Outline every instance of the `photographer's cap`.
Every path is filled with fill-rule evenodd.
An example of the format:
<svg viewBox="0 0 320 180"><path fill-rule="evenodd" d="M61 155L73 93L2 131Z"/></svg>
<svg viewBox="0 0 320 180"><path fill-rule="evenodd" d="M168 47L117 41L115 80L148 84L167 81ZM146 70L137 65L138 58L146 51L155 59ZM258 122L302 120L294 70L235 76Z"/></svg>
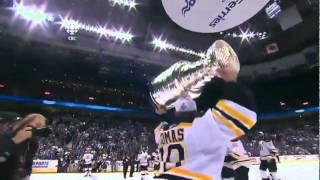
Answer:
<svg viewBox="0 0 320 180"><path fill-rule="evenodd" d="M184 112L197 111L197 107L196 103L192 98L188 97L180 97L174 104L175 111L178 112Z"/></svg>

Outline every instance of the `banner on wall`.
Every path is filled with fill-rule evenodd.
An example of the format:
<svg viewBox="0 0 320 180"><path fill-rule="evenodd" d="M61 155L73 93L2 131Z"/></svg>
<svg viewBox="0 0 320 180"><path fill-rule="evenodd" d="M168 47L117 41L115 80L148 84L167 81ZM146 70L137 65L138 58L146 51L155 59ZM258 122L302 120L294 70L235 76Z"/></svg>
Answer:
<svg viewBox="0 0 320 180"><path fill-rule="evenodd" d="M249 19L259 12L270 0L162 0L162 3L166 12L171 19L178 25L185 29L195 32L204 33L213 33L222 31L227 30L241 24Z"/></svg>
<svg viewBox="0 0 320 180"><path fill-rule="evenodd" d="M34 160L32 166L32 173L57 173L58 167L58 160Z"/></svg>

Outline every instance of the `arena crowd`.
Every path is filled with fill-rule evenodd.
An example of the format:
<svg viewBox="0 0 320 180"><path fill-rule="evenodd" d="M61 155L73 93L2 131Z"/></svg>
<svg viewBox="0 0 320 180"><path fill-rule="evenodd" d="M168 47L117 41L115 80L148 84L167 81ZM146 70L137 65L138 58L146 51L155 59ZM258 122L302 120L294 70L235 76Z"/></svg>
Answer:
<svg viewBox="0 0 320 180"><path fill-rule="evenodd" d="M39 148L37 153L35 159L59 160L59 172L78 171L81 167L81 160L84 153L88 149L94 154L95 160L99 165L100 169L106 168L107 164L103 164L107 161L111 162L111 166L116 166L115 161L121 161L125 155L132 156L136 156L143 147L150 154L156 150L156 145L154 141L153 129L156 123L148 123L130 120L91 119L87 116L82 117L73 115L66 115L62 115L51 117L49 122L49 126L53 131L49 138L43 138L39 140ZM319 129L310 121L297 122L293 123L287 123L276 126L272 122L272 126L264 125L260 125L246 135L242 140L245 147L251 156L258 156L259 152L258 146L258 142L255 138L258 132L262 131L270 133L274 135L274 142L281 155L302 155L317 154L319 150L318 142L319 138ZM2 120L0 123L0 134L10 131L13 125L13 121L6 121Z"/></svg>

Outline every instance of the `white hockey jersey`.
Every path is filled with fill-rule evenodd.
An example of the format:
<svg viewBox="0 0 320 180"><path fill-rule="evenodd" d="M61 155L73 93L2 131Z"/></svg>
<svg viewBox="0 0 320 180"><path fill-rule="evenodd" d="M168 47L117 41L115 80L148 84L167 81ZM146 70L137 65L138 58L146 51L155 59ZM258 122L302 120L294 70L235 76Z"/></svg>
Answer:
<svg viewBox="0 0 320 180"><path fill-rule="evenodd" d="M263 141L259 141L260 157L261 160L266 160L270 159L275 158L275 157L278 153L278 151L275 147L272 141L270 140L271 141L267 141L261 140Z"/></svg>
<svg viewBox="0 0 320 180"><path fill-rule="evenodd" d="M139 161L140 166L148 166L148 160L150 157L147 152L141 152L143 153L138 154L137 161Z"/></svg>
<svg viewBox="0 0 320 180"><path fill-rule="evenodd" d="M235 159L236 160L234 160L228 163L231 165L232 169L236 169L242 166L244 166L248 168L250 168L251 164L252 164L251 159L248 155L247 151L245 150L243 145L241 141L239 140L235 141L231 141L231 146L229 148L228 156L229 155Z"/></svg>
<svg viewBox="0 0 320 180"><path fill-rule="evenodd" d="M202 117L196 119L191 123L181 123L175 127L162 131L158 128L155 129L155 139L160 149L161 157L161 168L164 172L159 176L167 179L171 179L174 177L182 177L188 179L204 180L208 179L221 180L221 172L227 150L231 140L243 135L244 135L247 130L252 128L256 122L257 117L255 112L229 100L220 100L213 109L209 109Z"/></svg>
<svg viewBox="0 0 320 180"><path fill-rule="evenodd" d="M152 153L153 159L153 164L157 164L156 165L160 164L160 153L158 152L154 152Z"/></svg>
<svg viewBox="0 0 320 180"><path fill-rule="evenodd" d="M84 157L82 158L85 162L85 164L91 164L93 159L93 155L90 153L86 153L82 156Z"/></svg>

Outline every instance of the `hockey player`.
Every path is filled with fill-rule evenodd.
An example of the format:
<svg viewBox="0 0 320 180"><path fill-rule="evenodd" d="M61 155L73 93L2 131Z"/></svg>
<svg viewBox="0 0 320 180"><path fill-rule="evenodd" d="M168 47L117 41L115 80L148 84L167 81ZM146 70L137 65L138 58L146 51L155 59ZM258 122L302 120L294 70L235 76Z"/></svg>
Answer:
<svg viewBox="0 0 320 180"><path fill-rule="evenodd" d="M156 128L155 133L156 141L159 145L161 154L162 168L165 172L160 175L159 178L174 179L221 179L221 172L224 160L224 157L227 152L227 147L232 139L242 136L248 130L256 123L256 113L248 108L230 100L223 99L218 102L214 108L210 109L201 117L195 118L197 109L196 104L190 97L181 97L175 104L176 117L187 122L182 122L176 126L167 130L160 130L161 127Z"/></svg>
<svg viewBox="0 0 320 180"><path fill-rule="evenodd" d="M160 167L160 153L158 148L155 153L154 151L152 154L152 158L154 167L154 171L157 173L159 171Z"/></svg>
<svg viewBox="0 0 320 180"><path fill-rule="evenodd" d="M107 160L108 156L108 155L104 153L102 156L102 163L101 167L103 172L107 172L108 162Z"/></svg>
<svg viewBox="0 0 320 180"><path fill-rule="evenodd" d="M239 139L237 139L232 141L232 150L234 157L237 157L235 162L233 162L233 166L235 171L235 180L248 180L249 178L249 170L252 164L251 158L249 156L242 143Z"/></svg>
<svg viewBox="0 0 320 180"><path fill-rule="evenodd" d="M94 154L90 153L90 151L88 147L85 154L84 154L82 159L84 160L84 165L85 177L90 176L91 176L92 166L93 155Z"/></svg>
<svg viewBox="0 0 320 180"><path fill-rule="evenodd" d="M232 140L232 144L231 145L228 149L228 154L227 154L222 172L222 178L226 180L228 179L241 180L247 180L249 179L248 172L249 174L249 169L251 165L251 160L243 146L242 142L238 139L234 139L236 140Z"/></svg>
<svg viewBox="0 0 320 180"><path fill-rule="evenodd" d="M160 149L161 155L161 168L164 172L160 174L159 178L170 179L209 179L220 180L222 168L227 150L231 140L239 137L243 135L255 125L257 117L255 110L255 106L252 94L236 82L237 72L228 71L231 69L221 69L219 73L221 78L219 88L219 93L216 94L212 92L217 97L211 101L211 96L204 96L203 98L212 103L205 111L204 115L197 117L197 104L189 97L181 97L175 103L175 112L176 120L180 122L177 126L167 129L163 129L164 123L161 123L155 130L155 139ZM164 110L157 109L156 112L163 112Z"/></svg>
<svg viewBox="0 0 320 180"><path fill-rule="evenodd" d="M138 153L137 161L139 162L141 175L142 180L144 179L144 177L148 175L148 162L150 158L150 157L146 150L143 149L140 153L139 155Z"/></svg>
<svg viewBox="0 0 320 180"><path fill-rule="evenodd" d="M280 162L278 151L275 147L270 136L265 135L263 132L259 132L258 136L260 139L259 143L260 155L260 162L261 160L260 167L260 173L261 171L262 180L267 180L271 179L268 177L272 176L271 177L272 180L279 180L279 178L277 176L277 164L276 159ZM270 175L268 175L267 170L269 170Z"/></svg>

